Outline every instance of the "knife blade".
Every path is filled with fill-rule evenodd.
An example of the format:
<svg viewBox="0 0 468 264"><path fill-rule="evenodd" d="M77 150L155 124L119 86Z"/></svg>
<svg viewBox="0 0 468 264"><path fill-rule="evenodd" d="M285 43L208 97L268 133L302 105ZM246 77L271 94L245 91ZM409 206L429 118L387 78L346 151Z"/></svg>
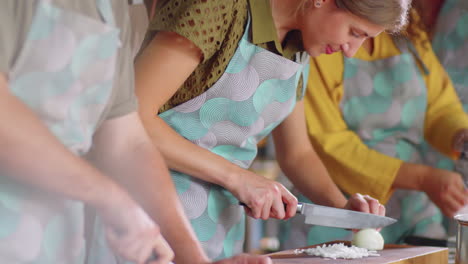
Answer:
<svg viewBox="0 0 468 264"><path fill-rule="evenodd" d="M305 216L305 223L307 224L324 226L351 229L378 228L387 226L397 222L397 220L389 217L349 210L306 203L298 203L296 212ZM242 202L238 203L242 206L247 206Z"/></svg>
<svg viewBox="0 0 468 264"><path fill-rule="evenodd" d="M306 203L298 203L297 213L305 215L305 223L308 224L332 227L351 229L378 228L390 225L396 222L397 220L389 217L349 210Z"/></svg>

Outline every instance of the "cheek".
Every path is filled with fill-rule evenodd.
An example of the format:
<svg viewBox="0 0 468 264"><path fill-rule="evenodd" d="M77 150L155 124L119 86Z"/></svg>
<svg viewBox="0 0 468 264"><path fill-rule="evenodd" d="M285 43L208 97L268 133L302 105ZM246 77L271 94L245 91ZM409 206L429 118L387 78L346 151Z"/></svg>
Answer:
<svg viewBox="0 0 468 264"><path fill-rule="evenodd" d="M320 47L324 45L324 36L321 28L322 27L310 24L302 32L303 42L304 48L309 51L312 49L320 49Z"/></svg>
<svg viewBox="0 0 468 264"><path fill-rule="evenodd" d="M309 24L305 31L303 31L304 45L311 46L323 45L328 44L336 44L334 45L346 43L348 36L346 29L343 27L339 27L335 24L325 21L319 25L313 25Z"/></svg>
<svg viewBox="0 0 468 264"><path fill-rule="evenodd" d="M349 37L349 36L348 32L346 28L331 24L327 24L322 27L322 35L323 39L327 41L327 43L334 44L342 44L346 43Z"/></svg>

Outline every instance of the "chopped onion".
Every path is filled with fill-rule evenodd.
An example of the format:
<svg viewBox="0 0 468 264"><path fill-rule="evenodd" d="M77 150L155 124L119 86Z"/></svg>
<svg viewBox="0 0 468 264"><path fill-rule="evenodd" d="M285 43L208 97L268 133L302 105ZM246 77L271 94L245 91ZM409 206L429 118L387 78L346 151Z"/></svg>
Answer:
<svg viewBox="0 0 468 264"><path fill-rule="evenodd" d="M352 242L352 245L354 245L361 248L365 248L369 250L382 250L384 246L384 240L382 236L377 230L373 229L362 229L354 235Z"/></svg>
<svg viewBox="0 0 468 264"><path fill-rule="evenodd" d="M371 251L364 248L359 248L355 246L348 247L342 243L337 243L339 244L334 244L318 246L314 248L302 249L297 249L293 251L296 255L300 254L304 254L326 258L337 259L341 258L342 259L356 259L373 256L381 256L375 251Z"/></svg>

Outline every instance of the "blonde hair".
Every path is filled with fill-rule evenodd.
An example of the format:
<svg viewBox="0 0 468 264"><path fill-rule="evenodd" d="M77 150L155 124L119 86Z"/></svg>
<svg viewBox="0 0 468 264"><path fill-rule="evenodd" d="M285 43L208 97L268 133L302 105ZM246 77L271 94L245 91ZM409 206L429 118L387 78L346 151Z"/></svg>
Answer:
<svg viewBox="0 0 468 264"><path fill-rule="evenodd" d="M382 26L388 31L393 32L399 32L408 22L408 13L411 6L411 0L328 0L331 1L335 1L338 8L345 10L374 24ZM304 9L306 2L315 0L302 0L299 9Z"/></svg>

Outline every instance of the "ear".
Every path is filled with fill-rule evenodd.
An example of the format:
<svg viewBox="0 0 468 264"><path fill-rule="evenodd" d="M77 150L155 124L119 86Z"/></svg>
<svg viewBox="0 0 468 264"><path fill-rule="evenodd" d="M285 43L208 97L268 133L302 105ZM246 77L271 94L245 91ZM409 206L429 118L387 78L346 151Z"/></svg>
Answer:
<svg viewBox="0 0 468 264"><path fill-rule="evenodd" d="M322 0L313 0L314 2L314 7L317 8L321 8L324 1Z"/></svg>

